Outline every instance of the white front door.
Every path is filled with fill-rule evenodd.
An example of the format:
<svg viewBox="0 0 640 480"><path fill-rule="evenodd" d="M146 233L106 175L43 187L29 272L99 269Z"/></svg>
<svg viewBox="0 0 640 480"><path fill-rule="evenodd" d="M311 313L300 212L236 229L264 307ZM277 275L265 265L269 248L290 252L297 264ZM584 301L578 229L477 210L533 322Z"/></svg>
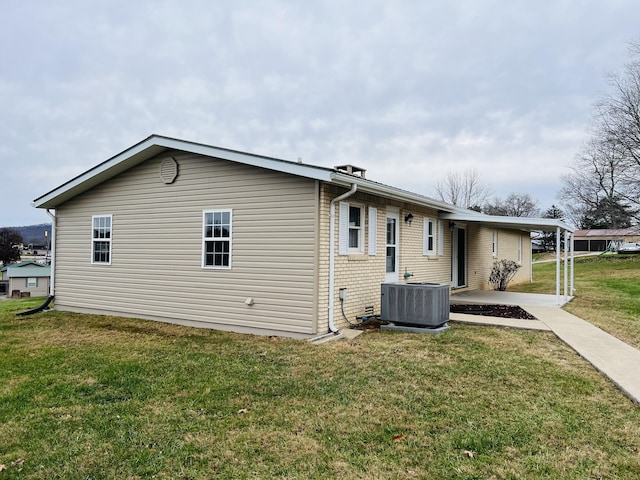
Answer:
<svg viewBox="0 0 640 480"><path fill-rule="evenodd" d="M385 282L397 282L399 279L399 269L398 265L399 253L399 211L387 211L386 218L386 273Z"/></svg>

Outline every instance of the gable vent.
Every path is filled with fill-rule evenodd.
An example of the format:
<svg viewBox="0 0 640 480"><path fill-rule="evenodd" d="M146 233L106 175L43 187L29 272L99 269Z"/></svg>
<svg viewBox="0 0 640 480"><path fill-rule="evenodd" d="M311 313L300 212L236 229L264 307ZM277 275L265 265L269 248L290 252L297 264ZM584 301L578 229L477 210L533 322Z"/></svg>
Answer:
<svg viewBox="0 0 640 480"><path fill-rule="evenodd" d="M178 175L178 164L174 158L170 157L163 160L160 166L160 176L162 181L166 184L170 184L174 182Z"/></svg>
<svg viewBox="0 0 640 480"><path fill-rule="evenodd" d="M346 165L335 166L334 168L342 173L346 173L351 175L358 176L364 179L367 170L353 165L348 164Z"/></svg>

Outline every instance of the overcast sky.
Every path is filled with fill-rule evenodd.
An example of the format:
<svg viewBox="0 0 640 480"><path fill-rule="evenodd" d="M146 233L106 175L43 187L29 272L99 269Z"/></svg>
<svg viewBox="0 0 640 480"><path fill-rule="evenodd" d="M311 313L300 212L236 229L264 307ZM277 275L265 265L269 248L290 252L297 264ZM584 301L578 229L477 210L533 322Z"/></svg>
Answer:
<svg viewBox="0 0 640 480"><path fill-rule="evenodd" d="M512 192L532 194L544 209L555 203L561 177L586 139L595 101L607 91L607 73L620 70L627 60L627 43L640 37L640 3L636 0L538 0L294 1L266 0L202 1L84 0L28 1L0 0L0 138L1 188L0 227L49 222L49 216L31 206L32 200L154 133L273 157L326 166L350 163L367 169L367 178L434 197L434 183L448 172L475 168L501 199Z"/></svg>

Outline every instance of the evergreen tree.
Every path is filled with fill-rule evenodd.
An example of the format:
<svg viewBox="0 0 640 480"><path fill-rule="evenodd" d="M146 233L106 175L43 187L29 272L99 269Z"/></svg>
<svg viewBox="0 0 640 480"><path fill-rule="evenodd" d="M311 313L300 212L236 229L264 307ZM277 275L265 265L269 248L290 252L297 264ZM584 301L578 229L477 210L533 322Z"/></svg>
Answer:
<svg viewBox="0 0 640 480"><path fill-rule="evenodd" d="M20 260L21 255L20 246L23 242L23 238L16 230L9 228L0 228L0 262L6 265L14 262Z"/></svg>
<svg viewBox="0 0 640 480"><path fill-rule="evenodd" d="M557 235L557 231L543 231L536 239L541 241L543 248L548 251L556 251ZM562 220L566 219L564 213L560 208L555 205L553 205L543 213L542 218L558 219ZM561 238L561 243L560 248L563 248L564 244L562 237Z"/></svg>

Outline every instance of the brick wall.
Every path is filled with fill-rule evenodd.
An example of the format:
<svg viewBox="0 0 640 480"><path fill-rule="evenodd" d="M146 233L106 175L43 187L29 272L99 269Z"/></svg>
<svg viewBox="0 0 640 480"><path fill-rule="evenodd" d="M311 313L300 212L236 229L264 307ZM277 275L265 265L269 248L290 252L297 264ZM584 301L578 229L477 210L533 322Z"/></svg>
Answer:
<svg viewBox="0 0 640 480"><path fill-rule="evenodd" d="M347 288L347 296L344 306L345 315L352 322L365 313L365 307L373 305L375 314L380 314L380 287L385 282L386 252L386 216L390 209L399 212L399 270L398 281L446 283L451 283L451 250L452 232L447 221L438 221L437 211L357 192L344 201L364 207L364 253L352 255L338 255L339 229L339 204L335 205L335 244L334 323L340 328L349 325L343 318L338 292L340 288ZM513 283L529 281L530 275L531 244L527 232L498 230L498 254L494 259L492 252L493 229L470 223L467 227L467 289L489 289L488 279L494 261L503 258L518 260L518 239L522 237L522 266ZM331 185L322 185L320 190L318 312L318 333L328 332L329 234L330 201L348 190ZM369 206L377 208L376 255L369 255L368 246L369 225L368 210ZM434 219L434 252L430 255L423 255L424 223L428 218ZM411 225L404 221L405 216L410 213L414 216ZM412 274L408 279L404 277L405 272Z"/></svg>
<svg viewBox="0 0 640 480"><path fill-rule="evenodd" d="M521 266L511 284L530 282L531 258L531 241L528 233L515 230L494 229L476 225L468 226L468 250L469 262L468 273L470 289L481 289L485 290L493 288L487 283L494 261L506 259L518 262L519 258L518 251L521 247ZM497 255L493 257L493 233L497 231Z"/></svg>
<svg viewBox="0 0 640 480"><path fill-rule="evenodd" d="M380 314L380 289L386 275L386 221L387 211L394 210L399 212L399 269L398 281L425 281L443 283L450 283L450 231L443 227L443 256L438 255L437 211L383 199L372 195L357 193L344 201L364 207L365 217L364 226L364 254L338 255L339 227L339 207L336 203L335 222L335 257L334 322L339 328L349 324L343 318L338 292L340 288L347 288L347 296L344 306L345 316L352 322L356 321L355 317L363 315L367 306L373 306L376 314ZM318 332L328 331L329 240L329 201L347 190L324 184L321 189L320 208L321 212L320 219L319 272ZM428 256L423 255L423 232L425 218L431 218L435 221L434 244L435 254ZM368 255L369 229L368 207L375 207L377 211L376 255ZM414 216L411 224L404 221L405 216L410 213ZM405 272L413 274L407 280L404 276Z"/></svg>

